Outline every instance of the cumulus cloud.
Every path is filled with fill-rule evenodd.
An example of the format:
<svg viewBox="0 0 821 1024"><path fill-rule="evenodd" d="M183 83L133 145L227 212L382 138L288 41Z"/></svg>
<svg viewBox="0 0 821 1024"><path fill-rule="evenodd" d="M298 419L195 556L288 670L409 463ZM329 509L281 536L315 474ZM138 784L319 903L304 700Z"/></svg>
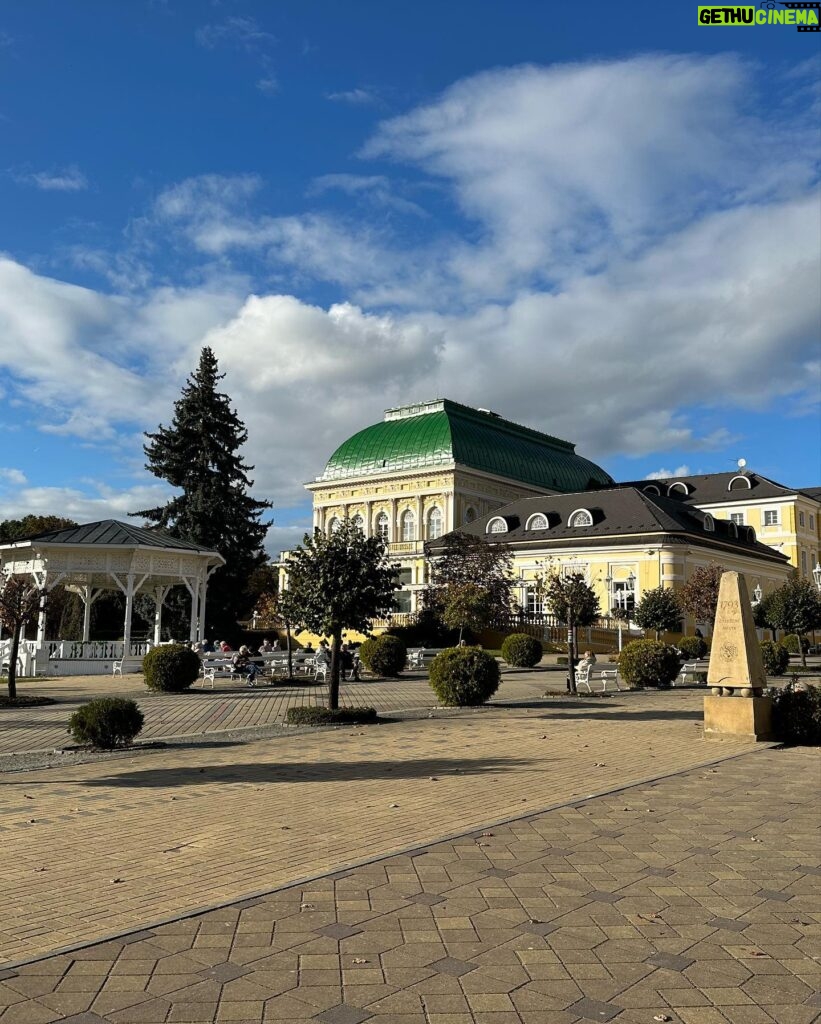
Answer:
<svg viewBox="0 0 821 1024"><path fill-rule="evenodd" d="M667 480L677 478L685 477L690 475L690 466L683 464L673 470L669 470L663 468L653 472L646 474L645 479L650 480Z"/></svg>
<svg viewBox="0 0 821 1024"><path fill-rule="evenodd" d="M6 467L0 467L0 482L4 482L8 484L17 485L23 485L27 483L27 477L22 471L16 468Z"/></svg>

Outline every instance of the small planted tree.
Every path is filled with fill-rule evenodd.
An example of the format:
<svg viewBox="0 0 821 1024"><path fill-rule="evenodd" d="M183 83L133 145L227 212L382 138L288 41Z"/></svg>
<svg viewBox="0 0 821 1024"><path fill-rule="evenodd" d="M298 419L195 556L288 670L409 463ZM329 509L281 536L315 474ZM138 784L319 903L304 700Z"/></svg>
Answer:
<svg viewBox="0 0 821 1024"><path fill-rule="evenodd" d="M696 568L679 593L679 598L682 609L697 621L713 624L716 612L720 582L725 569L717 563L710 564Z"/></svg>
<svg viewBox="0 0 821 1024"><path fill-rule="evenodd" d="M789 634L793 633L801 637L812 630L821 627L821 598L813 583L794 572L784 584L771 594L767 609L767 622L772 628L784 630ZM798 646L803 666L806 667L806 644L799 642Z"/></svg>
<svg viewBox="0 0 821 1024"><path fill-rule="evenodd" d="M545 597L550 612L568 628L568 688L572 693L576 693L575 667L577 658L576 628L594 625L600 615L600 611L598 597L580 574L561 575L558 571L552 571L545 579Z"/></svg>
<svg viewBox="0 0 821 1024"><path fill-rule="evenodd" d="M494 602L490 591L478 584L467 582L449 584L442 595L443 621L448 628L459 630L459 642L461 642L465 628L476 634L488 625L494 615Z"/></svg>
<svg viewBox="0 0 821 1024"><path fill-rule="evenodd" d="M635 609L634 620L642 629L654 631L656 641L660 638L661 633L675 630L679 626L681 618L681 606L677 596L673 590L661 586L646 592Z"/></svg>
<svg viewBox="0 0 821 1024"><path fill-rule="evenodd" d="M505 544L489 544L479 537L458 533L451 533L440 543L425 546L430 558L430 583L424 598L426 608L431 609L448 625L461 631L465 628L477 630L510 613L513 586L512 555Z"/></svg>
<svg viewBox="0 0 821 1024"><path fill-rule="evenodd" d="M10 700L15 700L17 695L16 687L17 667L20 641L24 627L36 614L39 608L41 592L31 577L20 575L8 575L0 574L0 623L11 632L8 677L8 695Z"/></svg>
<svg viewBox="0 0 821 1024"><path fill-rule="evenodd" d="M395 605L394 596L399 575L398 567L388 561L385 544L380 537L365 537L359 526L347 518L329 536L316 529L312 535L306 534L302 545L293 552L288 564L288 592L295 614L299 614L299 623L314 632L332 638L332 652L328 702L329 709L334 710L339 706L340 652L343 630L370 631L372 618L388 613Z"/></svg>

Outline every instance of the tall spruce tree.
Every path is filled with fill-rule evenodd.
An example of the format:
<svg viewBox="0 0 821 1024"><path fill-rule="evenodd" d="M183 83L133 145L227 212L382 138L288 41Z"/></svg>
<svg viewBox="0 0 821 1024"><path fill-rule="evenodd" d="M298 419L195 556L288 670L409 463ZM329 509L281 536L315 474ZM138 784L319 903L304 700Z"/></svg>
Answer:
<svg viewBox="0 0 821 1024"><path fill-rule="evenodd" d="M249 612L255 596L251 593L252 575L268 559L262 546L269 525L260 519L272 503L253 499L247 491L254 485L248 474L254 469L244 462L239 452L248 437L246 428L231 405L229 396L216 389L224 374L219 373L217 360L211 348L203 347L198 366L187 381L175 406L171 425L146 434L147 469L183 492L163 506L134 513L180 538L220 552L227 562L210 579L206 612L205 635L215 639L218 632L230 637L237 632L236 620Z"/></svg>

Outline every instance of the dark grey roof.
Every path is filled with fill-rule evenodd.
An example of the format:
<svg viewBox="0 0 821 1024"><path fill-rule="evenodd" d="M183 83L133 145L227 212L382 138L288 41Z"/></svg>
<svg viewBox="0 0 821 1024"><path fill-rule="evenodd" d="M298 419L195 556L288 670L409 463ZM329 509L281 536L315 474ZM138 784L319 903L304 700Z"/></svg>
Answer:
<svg viewBox="0 0 821 1024"><path fill-rule="evenodd" d="M738 537L731 521L714 518L714 531L704 530L704 524L709 514L674 499L647 494L637 488L623 485L612 489L565 494L554 494L520 499L460 528L459 532L480 537L491 543L501 541L515 547L528 543L566 545L570 542L579 547L601 546L611 538L629 536L639 543L657 541L662 536L666 543L697 543L703 546L734 549L785 564L789 558L770 547L750 538L754 533L749 527L738 527ZM572 513L584 508L591 513L593 525L579 527L567 526ZM528 519L537 512L547 516L550 528L541 530L525 530ZM487 523L497 517L504 518L508 527L507 533L487 534ZM441 540L428 542L432 553L443 544Z"/></svg>
<svg viewBox="0 0 821 1024"><path fill-rule="evenodd" d="M799 489L802 494L812 498L817 501L821 502L821 487L813 486Z"/></svg>
<svg viewBox="0 0 821 1024"><path fill-rule="evenodd" d="M204 553L215 553L208 549L187 541L176 538L163 530L142 528L118 521L112 519L41 533L22 540L52 544L130 547L145 547Z"/></svg>
<svg viewBox="0 0 821 1024"><path fill-rule="evenodd" d="M742 474L738 469L732 472L690 476L673 477L662 479L648 479L621 483L620 487L629 488L634 487L644 491L655 486L666 497L669 485L679 482L686 484L689 492L685 495L679 487L668 496L675 500L690 504L714 504L757 499L775 499L799 493L799 489L788 487L755 473L749 472ZM733 490L728 489L730 482L743 475L751 483L749 488L739 480ZM802 493L809 494L812 489L803 489ZM816 492L821 492L821 488L815 488Z"/></svg>

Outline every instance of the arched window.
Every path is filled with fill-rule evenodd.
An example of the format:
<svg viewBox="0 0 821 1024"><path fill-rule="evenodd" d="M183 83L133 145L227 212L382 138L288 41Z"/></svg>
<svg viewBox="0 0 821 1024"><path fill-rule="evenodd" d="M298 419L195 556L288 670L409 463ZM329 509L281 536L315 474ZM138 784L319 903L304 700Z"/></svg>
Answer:
<svg viewBox="0 0 821 1024"><path fill-rule="evenodd" d="M376 519L376 535L382 540L387 543L389 540L389 520L387 515L385 512L381 512Z"/></svg>
<svg viewBox="0 0 821 1024"><path fill-rule="evenodd" d="M477 517L477 513L475 509L471 506L466 509L464 515L464 522L467 524L473 522Z"/></svg>
<svg viewBox="0 0 821 1024"><path fill-rule="evenodd" d="M704 530L708 532L715 532L715 522L713 517L711 514L707 513L704 518L703 525Z"/></svg>
<svg viewBox="0 0 821 1024"><path fill-rule="evenodd" d="M537 513L530 516L526 523L526 530L544 530L549 528L548 517L541 513Z"/></svg>
<svg viewBox="0 0 821 1024"><path fill-rule="evenodd" d="M340 521L337 517L333 517L330 521L328 525L328 531L329 535L335 533L339 530L340 526Z"/></svg>
<svg viewBox="0 0 821 1024"><path fill-rule="evenodd" d="M671 496L675 494L682 494L686 496L689 494L689 489L687 484L678 480L668 486L668 496Z"/></svg>
<svg viewBox="0 0 821 1024"><path fill-rule="evenodd" d="M363 517L359 513L353 517L352 522L353 524L359 531L364 533L364 521Z"/></svg>
<svg viewBox="0 0 821 1024"><path fill-rule="evenodd" d="M728 490L731 491L737 489L751 489L752 484L749 477L742 474L740 474L733 477L728 484Z"/></svg>
<svg viewBox="0 0 821 1024"><path fill-rule="evenodd" d="M737 539L739 535L738 531L738 527L736 523L732 521L730 521L728 528L729 535L732 537Z"/></svg>
<svg viewBox="0 0 821 1024"><path fill-rule="evenodd" d="M755 529L750 526L746 526L746 536L748 543L752 544L756 543L757 537Z"/></svg>
<svg viewBox="0 0 821 1024"><path fill-rule="evenodd" d="M508 525L504 518L500 517L494 517L488 522L486 532L492 534L497 534L506 533L508 530Z"/></svg>
<svg viewBox="0 0 821 1024"><path fill-rule="evenodd" d="M401 520L402 526L402 540L406 542L416 540L416 532L414 516L410 511L406 511L403 515Z"/></svg>
<svg viewBox="0 0 821 1024"><path fill-rule="evenodd" d="M593 525L593 517L590 511L586 509L579 509L572 513L568 521L568 526L572 528L586 527Z"/></svg>
<svg viewBox="0 0 821 1024"><path fill-rule="evenodd" d="M427 533L428 539L435 539L441 537L443 529L443 522L441 510L435 506L430 512L428 516L428 522Z"/></svg>
<svg viewBox="0 0 821 1024"><path fill-rule="evenodd" d="M644 487L643 490L646 493L658 495L660 496L661 493L659 487L654 484L651 484Z"/></svg>

